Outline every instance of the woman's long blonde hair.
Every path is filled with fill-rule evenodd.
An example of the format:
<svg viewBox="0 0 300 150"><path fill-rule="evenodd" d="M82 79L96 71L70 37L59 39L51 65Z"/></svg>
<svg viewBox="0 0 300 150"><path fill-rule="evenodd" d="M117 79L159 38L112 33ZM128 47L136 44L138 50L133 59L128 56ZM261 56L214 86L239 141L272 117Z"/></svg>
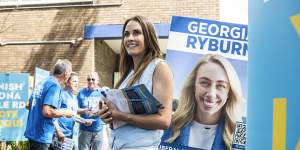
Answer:
<svg viewBox="0 0 300 150"><path fill-rule="evenodd" d="M172 133L171 137L166 141L173 142L181 133L180 129L184 127L188 123L189 123L194 119L194 115L196 110L195 89L195 83L197 75L197 72L200 66L208 62L216 63L222 66L226 72L228 77L230 86L230 90L228 95L228 99L226 103L222 109L222 116L225 117L225 125L224 130L222 136L227 148L227 149L231 149L232 140L235 123L241 118L240 114L242 113L238 110L242 109L241 103L243 98L241 88L240 81L235 70L229 61L223 57L219 55L207 54L201 58L201 59L194 68L191 73L188 77L183 88L181 92L180 102L178 108L175 112L172 117Z"/></svg>
<svg viewBox="0 0 300 150"><path fill-rule="evenodd" d="M127 19L124 24L122 32L122 41L120 55L120 66L119 64L120 77L119 81L117 83L115 88L119 88L119 87L129 73L134 67L134 65L132 57L128 54L123 41L124 41L124 32L127 25L130 21L135 21L141 25L142 30L144 37L145 48L145 52L143 57L142 60L138 66L136 71L133 76L129 82L127 86L130 86L138 80L147 66L153 59L158 58L162 58L162 53L159 47L154 25L144 17L142 16L134 16L134 17Z"/></svg>

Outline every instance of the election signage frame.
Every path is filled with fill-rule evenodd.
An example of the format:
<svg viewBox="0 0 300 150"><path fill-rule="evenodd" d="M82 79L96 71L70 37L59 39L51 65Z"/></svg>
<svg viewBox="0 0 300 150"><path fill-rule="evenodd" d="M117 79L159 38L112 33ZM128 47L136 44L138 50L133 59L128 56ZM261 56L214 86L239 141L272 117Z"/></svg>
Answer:
<svg viewBox="0 0 300 150"><path fill-rule="evenodd" d="M235 69L240 80L242 88L243 101L245 105L242 111L246 117L247 90L248 90L247 74L248 54L248 26L246 25L218 21L196 18L177 16L173 16L171 23L167 48L166 59L173 73L174 91L174 99L180 99L180 92L187 77L201 57L206 54L218 54L223 56L229 60ZM245 148L245 144L240 144L241 149ZM238 129L237 131L246 131ZM245 139L245 132L243 134ZM180 67L180 71L176 71L179 69Z"/></svg>
<svg viewBox="0 0 300 150"><path fill-rule="evenodd" d="M28 98L29 80L29 74L25 73L0 73L0 141L23 141L28 140L23 136L24 130L25 132L27 117L28 113L26 109L26 102Z"/></svg>

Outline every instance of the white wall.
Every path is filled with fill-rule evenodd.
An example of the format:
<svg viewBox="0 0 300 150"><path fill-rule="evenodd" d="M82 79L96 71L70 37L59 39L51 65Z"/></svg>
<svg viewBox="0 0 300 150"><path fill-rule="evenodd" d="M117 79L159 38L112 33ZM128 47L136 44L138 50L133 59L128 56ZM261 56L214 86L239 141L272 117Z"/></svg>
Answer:
<svg viewBox="0 0 300 150"><path fill-rule="evenodd" d="M220 0L220 20L225 22L229 22L243 24L248 24L248 0Z"/></svg>

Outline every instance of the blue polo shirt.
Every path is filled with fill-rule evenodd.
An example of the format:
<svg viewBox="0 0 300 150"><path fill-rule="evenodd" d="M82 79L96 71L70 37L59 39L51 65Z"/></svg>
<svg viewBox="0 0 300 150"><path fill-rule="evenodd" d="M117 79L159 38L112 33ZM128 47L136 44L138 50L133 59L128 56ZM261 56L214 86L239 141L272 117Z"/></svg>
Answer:
<svg viewBox="0 0 300 150"><path fill-rule="evenodd" d="M91 105L98 105L100 100L102 100L103 97L101 93L102 89L100 88L98 88L94 90L92 90L88 88L84 88L80 90L77 96L78 103L78 107L81 108L89 108L93 106ZM91 126L85 126L84 124L80 124L80 130L92 132L97 132L101 131L103 127L101 119L100 120L99 116L94 116L92 117L86 114L81 114L81 117L87 119L93 119L97 120L93 122Z"/></svg>
<svg viewBox="0 0 300 150"><path fill-rule="evenodd" d="M72 110L73 114L76 115L77 113L77 108L78 108L77 104L77 100L75 95L70 91L63 89L61 92L61 104L59 108L62 109L67 109ZM58 123L62 132L63 132L65 136L72 137L73 135L73 129L75 124L75 120L72 118L71 118L62 117L58 118Z"/></svg>
<svg viewBox="0 0 300 150"><path fill-rule="evenodd" d="M52 118L47 118L43 116L42 111L43 105L49 105L55 108L58 108L59 104L60 98L61 87L57 80L52 76L49 76L44 82L41 86L36 87L35 91L38 91L33 95L31 96L30 101L30 108L29 110L27 124L26 129L24 135L27 138L36 142L48 144L52 143L52 138L55 130L54 129L54 123L53 125L54 119Z"/></svg>

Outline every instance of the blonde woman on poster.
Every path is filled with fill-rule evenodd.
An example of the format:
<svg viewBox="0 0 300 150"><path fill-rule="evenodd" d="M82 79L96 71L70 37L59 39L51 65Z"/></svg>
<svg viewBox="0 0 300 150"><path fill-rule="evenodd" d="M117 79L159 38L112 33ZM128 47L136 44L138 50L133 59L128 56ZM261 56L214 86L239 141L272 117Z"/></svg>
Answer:
<svg viewBox="0 0 300 150"><path fill-rule="evenodd" d="M189 75L182 90L179 106L172 117L171 127L165 132L161 141L173 144L203 149L211 149L216 150L231 149L233 134L236 122L241 120L242 104L242 95L240 81L235 70L228 60L221 56L208 54L203 56Z"/></svg>

